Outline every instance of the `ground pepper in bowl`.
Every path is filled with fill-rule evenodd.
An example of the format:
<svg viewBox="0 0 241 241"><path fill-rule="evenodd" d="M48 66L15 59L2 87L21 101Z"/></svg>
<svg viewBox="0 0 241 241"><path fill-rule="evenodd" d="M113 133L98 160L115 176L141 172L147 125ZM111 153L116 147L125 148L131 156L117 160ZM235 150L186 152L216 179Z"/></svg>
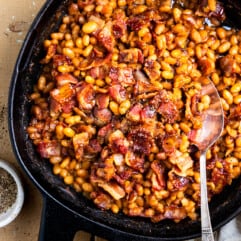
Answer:
<svg viewBox="0 0 241 241"><path fill-rule="evenodd" d="M2 168L0 168L0 214L6 212L14 203L17 197L17 187L16 183L13 178L7 171Z"/></svg>

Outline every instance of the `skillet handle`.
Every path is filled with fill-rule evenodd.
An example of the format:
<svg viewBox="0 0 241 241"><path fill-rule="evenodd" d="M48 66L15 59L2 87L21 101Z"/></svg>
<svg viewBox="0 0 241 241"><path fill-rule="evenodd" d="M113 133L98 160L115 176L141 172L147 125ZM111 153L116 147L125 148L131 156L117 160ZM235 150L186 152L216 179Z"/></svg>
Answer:
<svg viewBox="0 0 241 241"><path fill-rule="evenodd" d="M78 228L73 221L76 218L75 215L59 204L55 201L45 195L43 197L43 205L41 221L38 241L73 241L75 234L78 230Z"/></svg>
<svg viewBox="0 0 241 241"><path fill-rule="evenodd" d="M89 220L85 220L81 218L64 207L50 197L44 194L43 197L43 206L38 241L73 241L75 236L76 232L82 230L87 232L91 234L90 241L94 241L96 236L102 237L107 241L148 241L159 241L159 238L152 238L148 239L146 236L136 235L132 235L129 233L119 231L110 227L99 225Z"/></svg>

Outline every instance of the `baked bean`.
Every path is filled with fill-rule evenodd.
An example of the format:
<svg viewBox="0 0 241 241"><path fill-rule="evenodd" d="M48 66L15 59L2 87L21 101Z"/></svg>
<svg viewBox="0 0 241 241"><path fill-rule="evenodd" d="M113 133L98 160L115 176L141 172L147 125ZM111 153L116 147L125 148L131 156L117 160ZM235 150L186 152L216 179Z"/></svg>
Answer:
<svg viewBox="0 0 241 241"><path fill-rule="evenodd" d="M216 9L216 0L208 0L208 6L211 11L215 11Z"/></svg>
<svg viewBox="0 0 241 241"><path fill-rule="evenodd" d="M233 102L237 105L239 105L241 102L241 94L237 95L235 95L233 99Z"/></svg>
<svg viewBox="0 0 241 241"><path fill-rule="evenodd" d="M60 166L61 169L59 174L63 179L68 176L68 171L66 169L62 169Z"/></svg>
<svg viewBox="0 0 241 241"><path fill-rule="evenodd" d="M138 36L140 37L144 37L148 32L149 34L149 29L146 27L141 28L138 32Z"/></svg>
<svg viewBox="0 0 241 241"><path fill-rule="evenodd" d="M221 39L226 39L227 36L226 31L224 28L221 27L217 28L216 32L217 30L217 36Z"/></svg>
<svg viewBox="0 0 241 241"><path fill-rule="evenodd" d="M126 113L130 107L131 106L131 102L128 100L123 101L119 106L119 110L118 108L120 114L122 115Z"/></svg>
<svg viewBox="0 0 241 241"><path fill-rule="evenodd" d="M64 34L59 32L54 32L56 33L52 33L51 36L52 39L61 40L64 38Z"/></svg>
<svg viewBox="0 0 241 241"><path fill-rule="evenodd" d="M82 52L82 54L84 57L88 57L92 51L93 50L93 46L92 45L88 45Z"/></svg>
<svg viewBox="0 0 241 241"><path fill-rule="evenodd" d="M69 175L65 177L64 176L64 180L65 184L70 185L72 185L74 181L74 177L70 175Z"/></svg>
<svg viewBox="0 0 241 241"><path fill-rule="evenodd" d="M55 157L52 157L49 159L51 164L56 164L61 162L62 161L62 157L58 156L53 156Z"/></svg>
<svg viewBox="0 0 241 241"><path fill-rule="evenodd" d="M165 79L173 79L174 77L174 73L170 71L163 71L162 73L162 77Z"/></svg>
<svg viewBox="0 0 241 241"><path fill-rule="evenodd" d="M41 75L39 79L38 80L38 88L40 91L44 90L44 89L46 85L46 77L42 75Z"/></svg>
<svg viewBox="0 0 241 241"><path fill-rule="evenodd" d="M227 52L230 48L231 46L230 42L226 41L225 42L221 44L218 48L218 52L221 53L219 54Z"/></svg>
<svg viewBox="0 0 241 241"><path fill-rule="evenodd" d="M53 167L53 172L55 175L59 175L61 171L61 169L59 165L57 164L56 163Z"/></svg>
<svg viewBox="0 0 241 241"><path fill-rule="evenodd" d="M114 203L111 207L112 212L116 214L119 212L119 207L115 204Z"/></svg>
<svg viewBox="0 0 241 241"><path fill-rule="evenodd" d="M223 89L223 97L227 102L230 106L233 102L233 96L229 91L225 89L224 91Z"/></svg>
<svg viewBox="0 0 241 241"><path fill-rule="evenodd" d="M82 39L82 42L84 46L88 46L90 43L90 36L87 34L85 34Z"/></svg>
<svg viewBox="0 0 241 241"><path fill-rule="evenodd" d="M82 30L85 34L89 34L97 30L98 26L96 22L90 21L86 23L85 23L82 28Z"/></svg>
<svg viewBox="0 0 241 241"><path fill-rule="evenodd" d="M163 33L165 29L165 25L161 23L158 23L155 28L155 32L158 36L159 35Z"/></svg>
<svg viewBox="0 0 241 241"><path fill-rule="evenodd" d="M94 10L95 6L94 4L89 4L85 6L84 9L85 12L90 12Z"/></svg>
<svg viewBox="0 0 241 241"><path fill-rule="evenodd" d="M50 91L54 89L55 85L55 83L54 82L50 82L48 83L47 83L43 90L43 93L46 94L50 92Z"/></svg>
<svg viewBox="0 0 241 241"><path fill-rule="evenodd" d="M82 187L85 192L92 192L93 190L93 188L91 184L89 183L84 183L83 182Z"/></svg>
<svg viewBox="0 0 241 241"><path fill-rule="evenodd" d="M201 42L202 40L202 38L199 32L200 31L198 31L195 29L194 28L191 32L191 39L197 44Z"/></svg>
<svg viewBox="0 0 241 241"><path fill-rule="evenodd" d="M75 135L75 131L71 128L69 127L65 127L63 130L64 135L66 135L68 137L73 137Z"/></svg>
<svg viewBox="0 0 241 241"><path fill-rule="evenodd" d="M116 115L120 114L119 113L119 106L116 102L112 101L110 101L109 106L112 112Z"/></svg>

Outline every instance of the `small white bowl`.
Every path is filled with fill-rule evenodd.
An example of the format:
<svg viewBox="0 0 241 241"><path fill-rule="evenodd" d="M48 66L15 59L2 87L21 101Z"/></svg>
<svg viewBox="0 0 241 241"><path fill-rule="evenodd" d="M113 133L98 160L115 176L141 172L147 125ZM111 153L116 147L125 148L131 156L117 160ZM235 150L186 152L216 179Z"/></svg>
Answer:
<svg viewBox="0 0 241 241"><path fill-rule="evenodd" d="M4 169L6 171L12 176L16 183L17 187L17 195L16 199L14 203L6 212L0 213L0 228L5 226L12 222L18 215L20 212L22 208L24 201L24 192L23 188L22 183L19 176L14 168L8 163L7 162L0 159L0 168Z"/></svg>

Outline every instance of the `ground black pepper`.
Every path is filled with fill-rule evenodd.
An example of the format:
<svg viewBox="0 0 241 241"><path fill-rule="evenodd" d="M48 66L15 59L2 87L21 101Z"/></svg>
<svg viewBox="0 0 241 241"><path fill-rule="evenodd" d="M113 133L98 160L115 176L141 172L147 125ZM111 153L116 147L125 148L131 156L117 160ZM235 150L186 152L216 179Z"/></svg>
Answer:
<svg viewBox="0 0 241 241"><path fill-rule="evenodd" d="M16 199L17 195L17 187L16 183L11 175L6 171L2 168L0 168L0 214L7 211L9 207L11 207Z"/></svg>

